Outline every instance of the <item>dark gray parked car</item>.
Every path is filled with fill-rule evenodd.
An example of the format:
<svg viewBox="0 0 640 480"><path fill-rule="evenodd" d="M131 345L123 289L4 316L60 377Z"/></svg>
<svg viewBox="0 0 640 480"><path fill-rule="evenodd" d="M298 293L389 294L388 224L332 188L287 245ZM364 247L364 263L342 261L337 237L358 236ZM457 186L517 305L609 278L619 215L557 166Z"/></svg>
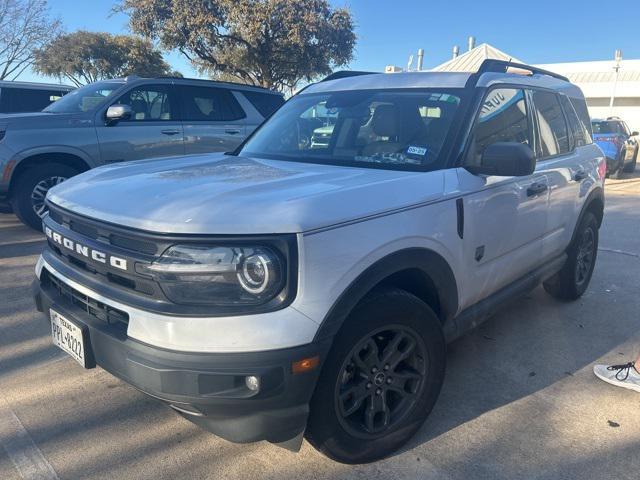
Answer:
<svg viewBox="0 0 640 480"><path fill-rule="evenodd" d="M74 87L64 85L28 82L8 81L0 81L0 114L10 113L39 112L66 94L74 89Z"/></svg>
<svg viewBox="0 0 640 480"><path fill-rule="evenodd" d="M199 153L234 150L261 122L284 103L283 95L261 88L223 82L172 78L128 78L98 82L75 90L38 113L0 115L0 202L4 211L13 210L23 222L37 229L41 229L41 217L46 211L44 200L48 189L72 176L97 166L116 162Z"/></svg>

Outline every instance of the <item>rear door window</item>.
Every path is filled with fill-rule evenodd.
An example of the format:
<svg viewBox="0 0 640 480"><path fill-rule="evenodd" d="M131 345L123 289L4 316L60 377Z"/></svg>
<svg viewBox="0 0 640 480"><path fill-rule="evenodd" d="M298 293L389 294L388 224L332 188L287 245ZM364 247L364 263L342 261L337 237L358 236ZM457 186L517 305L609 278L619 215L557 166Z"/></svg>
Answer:
<svg viewBox="0 0 640 480"><path fill-rule="evenodd" d="M262 116L266 118L273 114L284 102L284 98L280 95L269 93L264 93L252 91L242 91L241 93L245 96Z"/></svg>
<svg viewBox="0 0 640 480"><path fill-rule="evenodd" d="M573 146L578 147L584 146L590 143L588 139L589 134L584 128L576 113L570 100L566 96L562 95L560 97L562 106L567 119L570 135L573 140Z"/></svg>
<svg viewBox="0 0 640 480"><path fill-rule="evenodd" d="M181 104L182 116L184 121L231 121L241 119L245 117L244 112L231 92L225 89L209 87L189 86L179 86L181 94Z"/></svg>
<svg viewBox="0 0 640 480"><path fill-rule="evenodd" d="M545 158L564 154L570 152L570 143L567 126L565 120L559 101L558 97L555 93L538 90L533 90L533 96L540 139L539 152L539 158Z"/></svg>
<svg viewBox="0 0 640 480"><path fill-rule="evenodd" d="M584 98L571 97L570 101L579 119L582 124L584 129L588 134L587 139L588 143L592 143L592 131L591 122L587 106Z"/></svg>

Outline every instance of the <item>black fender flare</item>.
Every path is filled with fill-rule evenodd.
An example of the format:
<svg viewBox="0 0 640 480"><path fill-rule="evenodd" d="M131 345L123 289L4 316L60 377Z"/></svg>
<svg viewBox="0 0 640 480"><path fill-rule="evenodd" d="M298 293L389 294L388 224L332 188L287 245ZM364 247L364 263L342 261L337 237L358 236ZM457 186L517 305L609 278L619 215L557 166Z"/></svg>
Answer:
<svg viewBox="0 0 640 480"><path fill-rule="evenodd" d="M329 310L316 334L314 341L318 341L336 334L352 310L367 294L384 280L394 274L406 270L417 269L427 275L435 287L440 307L440 318L444 327L445 323L452 323L458 308L458 294L457 283L452 270L447 261L439 254L432 250L425 248L408 248L393 253L377 261L362 272L342 293Z"/></svg>
<svg viewBox="0 0 640 480"><path fill-rule="evenodd" d="M576 237L578 228L581 223L583 218L587 211L590 211L593 207L594 202L599 202L602 206L602 210L604 210L605 200L604 193L604 189L601 187L597 187L590 192L585 201L576 223L574 227L571 239L569 246L573 244ZM597 217L598 223L598 227L600 227L602 222L603 215Z"/></svg>

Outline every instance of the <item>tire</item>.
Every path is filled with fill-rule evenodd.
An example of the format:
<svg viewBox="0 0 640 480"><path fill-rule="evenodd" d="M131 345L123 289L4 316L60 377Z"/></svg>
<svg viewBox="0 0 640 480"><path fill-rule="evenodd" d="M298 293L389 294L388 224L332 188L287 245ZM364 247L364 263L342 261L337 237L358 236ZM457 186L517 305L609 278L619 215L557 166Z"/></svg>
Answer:
<svg viewBox="0 0 640 480"><path fill-rule="evenodd" d="M625 151L624 150L620 152L619 156L619 160L616 168L615 171L611 172L610 177L610 178L615 179L620 179L622 175L624 168L624 162L626 155Z"/></svg>
<svg viewBox="0 0 640 480"><path fill-rule="evenodd" d="M565 300L575 300L582 296L589 284L596 263L598 244L598 221L592 212L586 212L581 221L574 240L567 251L568 259L560 272L550 279L543 283L545 290L554 297Z"/></svg>
<svg viewBox="0 0 640 480"><path fill-rule="evenodd" d="M388 288L373 292L355 308L335 338L334 344L324 364L310 407L310 415L306 433L307 440L317 449L336 461L349 464L367 463L386 457L406 443L423 424L436 402L443 382L446 362L446 345L439 320L430 307L416 297L400 289ZM378 408L376 415L366 415L366 409ZM391 360L383 361L387 354Z"/></svg>
<svg viewBox="0 0 640 480"><path fill-rule="evenodd" d="M636 168L638 155L639 153L640 147L638 147L635 152L633 159L633 161L627 166L622 170L626 173L632 173L634 172Z"/></svg>
<svg viewBox="0 0 640 480"><path fill-rule="evenodd" d="M44 198L49 188L79 173L78 171L66 165L53 163L33 166L28 168L16 179L12 190L11 203L14 212L23 223L36 230L42 230L42 225L41 217L45 214L47 210L44 204Z"/></svg>

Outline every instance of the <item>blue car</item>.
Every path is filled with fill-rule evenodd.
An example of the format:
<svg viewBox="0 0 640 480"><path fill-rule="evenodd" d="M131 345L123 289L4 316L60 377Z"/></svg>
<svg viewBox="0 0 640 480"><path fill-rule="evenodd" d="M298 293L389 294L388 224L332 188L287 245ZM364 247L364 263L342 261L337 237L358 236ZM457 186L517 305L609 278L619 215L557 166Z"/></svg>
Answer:
<svg viewBox="0 0 640 480"><path fill-rule="evenodd" d="M609 117L603 120L597 119L592 119L593 139L604 152L607 159L607 174L616 178L623 172L631 173L635 170L640 142L640 134L636 131L631 132L626 123L617 117Z"/></svg>

